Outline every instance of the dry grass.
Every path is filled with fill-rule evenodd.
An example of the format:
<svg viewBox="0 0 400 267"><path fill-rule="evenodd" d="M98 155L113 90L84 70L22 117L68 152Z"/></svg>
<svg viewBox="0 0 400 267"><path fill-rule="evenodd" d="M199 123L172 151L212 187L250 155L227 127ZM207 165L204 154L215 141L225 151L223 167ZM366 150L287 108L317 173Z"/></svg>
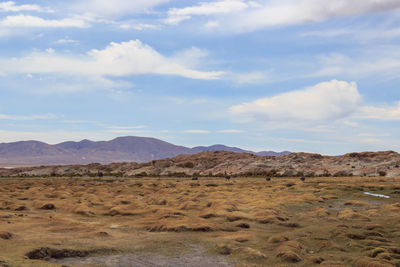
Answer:
<svg viewBox="0 0 400 267"><path fill-rule="evenodd" d="M400 266L400 179L394 178L309 178L304 182L289 178L276 178L269 182L258 178L209 179L203 178L195 182L185 178L91 179L58 178L54 179L0 179L0 266L59 266L52 263L26 258L26 253L36 250L55 253L80 251L84 254L122 253L133 252L139 253L176 254L182 253L189 244L197 244L206 247L209 253L219 253L228 257L240 266L293 266L323 265L328 266ZM379 198L362 194L365 191L388 195L390 199Z"/></svg>

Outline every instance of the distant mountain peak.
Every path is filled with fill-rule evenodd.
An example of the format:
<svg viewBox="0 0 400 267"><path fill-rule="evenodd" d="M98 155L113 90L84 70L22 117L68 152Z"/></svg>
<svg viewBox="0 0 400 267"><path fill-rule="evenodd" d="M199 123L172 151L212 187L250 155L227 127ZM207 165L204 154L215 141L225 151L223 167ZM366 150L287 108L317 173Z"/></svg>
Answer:
<svg viewBox="0 0 400 267"><path fill-rule="evenodd" d="M147 162L152 160L168 158L174 157L183 154L195 154L200 152L221 150L239 153L249 153L257 155L260 153L270 156L278 156L282 154L275 152L261 152L257 153L235 147L231 147L220 144L209 146L200 146L191 148L175 145L162 140L150 137L126 136L121 136L108 141L93 141L85 139L78 142L72 141L68 141L53 145L37 141L25 141L10 143L4 143L0 144L0 166L18 166L35 165L76 164L102 163L104 164L116 162Z"/></svg>

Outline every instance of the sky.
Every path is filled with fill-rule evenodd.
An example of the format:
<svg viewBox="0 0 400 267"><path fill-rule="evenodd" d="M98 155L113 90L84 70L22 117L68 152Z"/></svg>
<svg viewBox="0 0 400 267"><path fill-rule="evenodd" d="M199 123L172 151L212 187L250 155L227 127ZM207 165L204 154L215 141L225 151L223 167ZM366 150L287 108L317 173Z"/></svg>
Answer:
<svg viewBox="0 0 400 267"><path fill-rule="evenodd" d="M29 1L0 1L0 143L24 140L38 140L53 144L68 140L107 140L126 135L155 137L175 144L189 146L222 144L254 150L299 151L336 155L358 151L400 150L400 0L216 0L212 1L178 0L71 0L67 1L33 0Z"/></svg>

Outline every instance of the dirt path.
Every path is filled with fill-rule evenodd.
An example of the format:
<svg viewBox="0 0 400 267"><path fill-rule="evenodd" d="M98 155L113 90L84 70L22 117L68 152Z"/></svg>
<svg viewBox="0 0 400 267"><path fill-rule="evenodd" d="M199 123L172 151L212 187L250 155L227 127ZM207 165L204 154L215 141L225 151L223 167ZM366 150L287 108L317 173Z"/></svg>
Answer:
<svg viewBox="0 0 400 267"><path fill-rule="evenodd" d="M234 266L233 262L228 261L225 257L217 255L205 254L204 249L200 247L194 247L191 251L180 256L172 257L158 255L142 254L125 254L119 255L103 256L80 258L75 258L53 259L51 261L59 264L70 265L95 265L113 267L187 267L195 267L214 266L223 267Z"/></svg>

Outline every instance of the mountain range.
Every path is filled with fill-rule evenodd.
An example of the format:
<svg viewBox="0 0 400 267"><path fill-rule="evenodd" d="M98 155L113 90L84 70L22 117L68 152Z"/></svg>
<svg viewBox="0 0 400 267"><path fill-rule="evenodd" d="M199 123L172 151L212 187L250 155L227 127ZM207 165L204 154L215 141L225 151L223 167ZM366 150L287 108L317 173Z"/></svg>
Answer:
<svg viewBox="0 0 400 267"><path fill-rule="evenodd" d="M83 140L79 142L70 141L52 145L43 142L35 141L24 141L0 144L0 166L6 167L19 166L46 165L73 164L80 164L99 163L106 164L116 162L138 162L138 163L173 157L183 154L194 154L209 151L227 151L241 153L248 153L260 156L280 156L292 153L288 151L279 152L269 151L255 152L238 148L223 145L201 146L191 148L172 144L158 139L145 137L126 136L124 137L119 137L109 141L97 141Z"/></svg>

